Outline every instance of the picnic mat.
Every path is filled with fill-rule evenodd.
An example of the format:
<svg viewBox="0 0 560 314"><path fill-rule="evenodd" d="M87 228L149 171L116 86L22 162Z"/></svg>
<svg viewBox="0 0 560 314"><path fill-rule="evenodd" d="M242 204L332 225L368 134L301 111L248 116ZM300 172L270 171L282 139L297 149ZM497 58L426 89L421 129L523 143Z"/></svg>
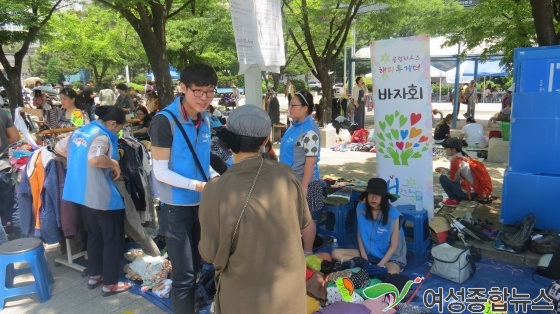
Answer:
<svg viewBox="0 0 560 314"><path fill-rule="evenodd" d="M425 307L432 306L430 309L432 313L483 313L484 308L481 302L468 302L473 292L478 292L479 297L483 298L485 303L490 296L489 291L497 291L500 296L508 295L506 300L507 310L502 312L513 313L551 313L538 307L548 305L539 296L541 289L545 289L553 280L536 274L533 268L517 266L489 258L483 258L481 262L476 263L476 273L461 284L456 283L429 273L430 265L428 261L417 261L409 258L408 263L403 273L413 280L418 277L424 278L414 298L410 303L416 305ZM129 292L142 296L167 313L172 313L172 307L170 298L160 298L150 291L142 292L140 285L136 284ZM198 310L200 314L210 313L207 306ZM124 258L121 262L121 270L127 262ZM416 290L420 284L414 284L410 290ZM123 274L119 280L127 281ZM128 244L127 248L137 246ZM465 309L461 310L463 305ZM436 295L441 292L440 296Z"/></svg>

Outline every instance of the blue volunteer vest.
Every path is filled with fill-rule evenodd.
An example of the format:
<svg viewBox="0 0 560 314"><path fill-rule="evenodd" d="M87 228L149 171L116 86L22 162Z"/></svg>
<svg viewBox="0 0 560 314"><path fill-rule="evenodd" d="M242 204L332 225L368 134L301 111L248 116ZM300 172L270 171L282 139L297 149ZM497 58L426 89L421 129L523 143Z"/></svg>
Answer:
<svg viewBox="0 0 560 314"><path fill-rule="evenodd" d="M68 162L66 179L63 191L62 199L86 206L94 209L103 210L119 210L124 209L124 202L116 187L114 182L110 175L110 169L104 169L95 167L89 164L88 159L88 153L93 140L98 137L104 135L109 138L110 146L108 156L112 159L119 161L118 142L118 136L107 129L104 125L97 121L93 122L74 131L70 136L67 149L68 153Z"/></svg>
<svg viewBox="0 0 560 314"><path fill-rule="evenodd" d="M191 119L185 119L180 108L183 97L177 97L174 102L165 108L173 112L180 122L184 129L195 151L204 171L205 177L209 179L211 136L209 119L207 113L202 114L203 122L199 125L198 132ZM204 177L195 163L193 156L182 134L171 115L165 111L161 111L156 115L163 115L168 118L173 136L169 165L169 169L187 178L205 182ZM185 206L189 206L199 205L201 193L193 190L180 188L155 180L161 202L169 204Z"/></svg>
<svg viewBox="0 0 560 314"><path fill-rule="evenodd" d="M391 236L394 227L394 223L401 215L399 211L392 206L390 206L388 220L386 225L382 224L381 214L377 219L372 220L367 220L365 215L366 205L364 202L359 202L357 208L357 217L361 240L367 255L372 256L379 259L383 259L390 246ZM400 262L404 265L406 265L406 241L403 229L401 227L400 232L400 237L397 249L390 260Z"/></svg>
<svg viewBox="0 0 560 314"><path fill-rule="evenodd" d="M317 162L314 166L314 169L311 181L320 179L320 175L318 165L319 160L320 162L320 132L318 127L311 116L308 116L300 122L294 120L291 127L286 131L281 141L279 161L284 163L291 167L295 172L301 182L303 175L305 160L305 152L303 146L303 138L306 133L311 130L315 131L319 137L319 143L318 147L319 151L317 155Z"/></svg>

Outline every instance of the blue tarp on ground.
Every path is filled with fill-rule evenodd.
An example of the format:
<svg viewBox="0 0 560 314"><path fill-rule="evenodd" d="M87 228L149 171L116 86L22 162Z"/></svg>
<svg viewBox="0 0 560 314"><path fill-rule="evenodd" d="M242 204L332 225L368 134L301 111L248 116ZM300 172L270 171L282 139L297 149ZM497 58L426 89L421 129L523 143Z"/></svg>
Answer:
<svg viewBox="0 0 560 314"><path fill-rule="evenodd" d="M492 287L496 287L499 291L512 293L512 288L516 288L518 295L526 294L530 295L525 299L531 302L525 312L520 308L515 308L522 305L516 301L523 300L523 298L510 295L507 305L507 313L551 313L548 311L538 310L535 306L537 302L530 301L536 299L539 295L540 289L545 289L553 280L535 274L532 268L516 266L488 258L484 258L481 262L476 263L477 269L475 274L466 281L461 284L455 283L434 275L427 276L430 267L427 262L415 262L411 261L403 273L409 276L412 280L418 276L426 278L418 292L416 297L412 304L423 306L423 298L427 290L429 290L437 292L440 287L443 294L443 302L441 307L437 304L430 310L434 313L482 313L482 311L476 311L476 306L471 303L458 301L462 304L467 307L464 311L453 311L453 306L460 307L460 305L455 304L448 308L450 304L457 301L449 298L450 294L450 289L454 289L457 296L463 287L466 299L473 288L478 288L484 291L485 298L489 297L488 292ZM428 302L432 302L433 293L427 292ZM537 305L547 305L542 300ZM413 285L411 289L416 289L417 285ZM471 305L471 311L467 308Z"/></svg>

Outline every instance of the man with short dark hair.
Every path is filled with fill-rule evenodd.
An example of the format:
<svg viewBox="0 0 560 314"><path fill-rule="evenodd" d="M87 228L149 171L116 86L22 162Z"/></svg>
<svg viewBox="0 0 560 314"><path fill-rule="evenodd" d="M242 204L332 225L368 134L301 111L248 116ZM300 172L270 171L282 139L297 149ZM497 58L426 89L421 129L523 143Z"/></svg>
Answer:
<svg viewBox="0 0 560 314"><path fill-rule="evenodd" d="M153 161L153 170L161 204L160 226L166 241L169 256L172 266L172 274L173 280L171 294L173 313L195 313L195 286L200 260L198 245L200 238L200 225L198 217L198 208L202 191L208 179L219 175L210 166L210 152L211 140L210 123L206 110L213 100L218 79L213 67L203 64L188 65L180 74L180 86L182 93L168 106L154 116L149 128ZM182 129L187 136L183 136Z"/></svg>
<svg viewBox="0 0 560 314"><path fill-rule="evenodd" d="M8 151L9 145L19 141L20 137L19 133L9 116L4 110L0 109L0 201L0 214L3 214L8 217L11 217L12 222L11 224L15 238L21 237L22 231L21 229L20 214L15 185L15 181L12 176L12 169L8 157ZM9 241L8 239L0 217L0 245Z"/></svg>
<svg viewBox="0 0 560 314"><path fill-rule="evenodd" d="M134 103L132 99L128 93L128 89L127 85L123 83L120 83L116 85L117 92L119 96L117 98L114 105L122 109L125 113L129 113L133 111L134 107Z"/></svg>

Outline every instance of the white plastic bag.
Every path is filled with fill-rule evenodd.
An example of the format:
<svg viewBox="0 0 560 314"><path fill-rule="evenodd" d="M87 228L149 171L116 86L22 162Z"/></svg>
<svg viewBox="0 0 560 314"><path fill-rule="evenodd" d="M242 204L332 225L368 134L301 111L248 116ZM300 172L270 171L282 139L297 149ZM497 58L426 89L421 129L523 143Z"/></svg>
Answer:
<svg viewBox="0 0 560 314"><path fill-rule="evenodd" d="M340 141L345 142L351 142L351 136L350 132L346 129L340 129L339 133L338 137L339 136Z"/></svg>
<svg viewBox="0 0 560 314"><path fill-rule="evenodd" d="M27 128L27 126L20 113L21 107L17 107L15 113L14 125L23 136L26 142L31 145L31 146L36 147L37 145L34 138L32 137Z"/></svg>

